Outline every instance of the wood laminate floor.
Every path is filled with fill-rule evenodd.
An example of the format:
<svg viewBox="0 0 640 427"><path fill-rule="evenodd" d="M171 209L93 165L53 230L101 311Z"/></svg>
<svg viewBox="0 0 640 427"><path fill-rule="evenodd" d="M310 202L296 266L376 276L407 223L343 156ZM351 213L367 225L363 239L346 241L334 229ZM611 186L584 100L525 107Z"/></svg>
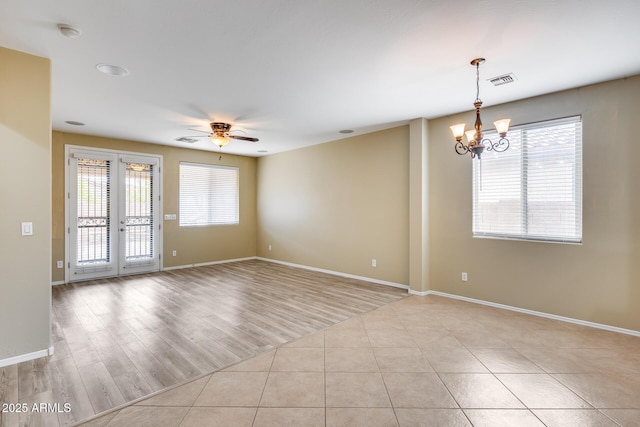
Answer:
<svg viewBox="0 0 640 427"><path fill-rule="evenodd" d="M26 404L29 409L26 413L6 412L0 414L0 427L11 427L20 425L47 426L71 425L132 401L226 367L407 296L406 290L255 260L55 286L53 289L52 332L55 352L53 356L0 368L0 403ZM42 408L42 412L33 411L33 403L51 405Z"/></svg>

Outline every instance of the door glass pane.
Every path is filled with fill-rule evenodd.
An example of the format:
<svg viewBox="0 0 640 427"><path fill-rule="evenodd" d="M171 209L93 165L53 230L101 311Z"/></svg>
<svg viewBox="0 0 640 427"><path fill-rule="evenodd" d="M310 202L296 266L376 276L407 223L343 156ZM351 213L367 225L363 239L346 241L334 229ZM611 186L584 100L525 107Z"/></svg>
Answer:
<svg viewBox="0 0 640 427"><path fill-rule="evenodd" d="M136 163L125 163L126 167L125 174L125 253L125 261L131 261L153 259L153 226L152 177L153 165Z"/></svg>
<svg viewBox="0 0 640 427"><path fill-rule="evenodd" d="M106 160L78 159L77 180L77 265L89 265L109 263L111 259L110 241L110 162Z"/></svg>

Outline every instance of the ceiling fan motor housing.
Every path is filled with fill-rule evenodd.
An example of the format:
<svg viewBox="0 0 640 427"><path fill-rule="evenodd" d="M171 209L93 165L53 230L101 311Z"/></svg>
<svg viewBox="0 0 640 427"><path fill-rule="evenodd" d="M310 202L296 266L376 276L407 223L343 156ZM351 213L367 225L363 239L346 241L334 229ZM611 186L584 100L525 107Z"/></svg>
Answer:
<svg viewBox="0 0 640 427"><path fill-rule="evenodd" d="M225 134L229 132L232 126L228 123L218 122L213 122L209 124L214 134Z"/></svg>

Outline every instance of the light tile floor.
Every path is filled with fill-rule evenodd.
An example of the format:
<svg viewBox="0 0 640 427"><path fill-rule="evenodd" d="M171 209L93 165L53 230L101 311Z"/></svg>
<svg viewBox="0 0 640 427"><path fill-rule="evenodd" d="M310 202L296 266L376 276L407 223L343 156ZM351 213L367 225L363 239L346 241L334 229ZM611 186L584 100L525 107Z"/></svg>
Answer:
<svg viewBox="0 0 640 427"><path fill-rule="evenodd" d="M640 426L640 338L435 296L422 297L414 296L387 305L314 334L88 422L86 426L414 426L581 426Z"/></svg>

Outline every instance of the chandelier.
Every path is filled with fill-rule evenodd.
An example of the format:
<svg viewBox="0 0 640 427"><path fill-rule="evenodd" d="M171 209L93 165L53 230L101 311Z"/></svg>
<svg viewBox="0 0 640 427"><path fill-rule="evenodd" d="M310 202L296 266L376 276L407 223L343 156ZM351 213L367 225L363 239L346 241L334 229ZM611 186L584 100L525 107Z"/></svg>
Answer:
<svg viewBox="0 0 640 427"><path fill-rule="evenodd" d="M455 149L460 156L470 152L472 158L478 157L479 160L485 148L489 151L503 152L509 148L509 142L506 136L510 123L510 119L503 119L493 122L500 139L495 143L488 139L483 137L482 128L482 124L480 116L480 110L482 103L479 97L479 66L486 60L483 58L476 58L469 63L476 67L476 98L474 102L474 106L476 110L476 118L474 128L465 132L465 123L449 126L456 140ZM467 146L461 141L464 134L468 142Z"/></svg>

